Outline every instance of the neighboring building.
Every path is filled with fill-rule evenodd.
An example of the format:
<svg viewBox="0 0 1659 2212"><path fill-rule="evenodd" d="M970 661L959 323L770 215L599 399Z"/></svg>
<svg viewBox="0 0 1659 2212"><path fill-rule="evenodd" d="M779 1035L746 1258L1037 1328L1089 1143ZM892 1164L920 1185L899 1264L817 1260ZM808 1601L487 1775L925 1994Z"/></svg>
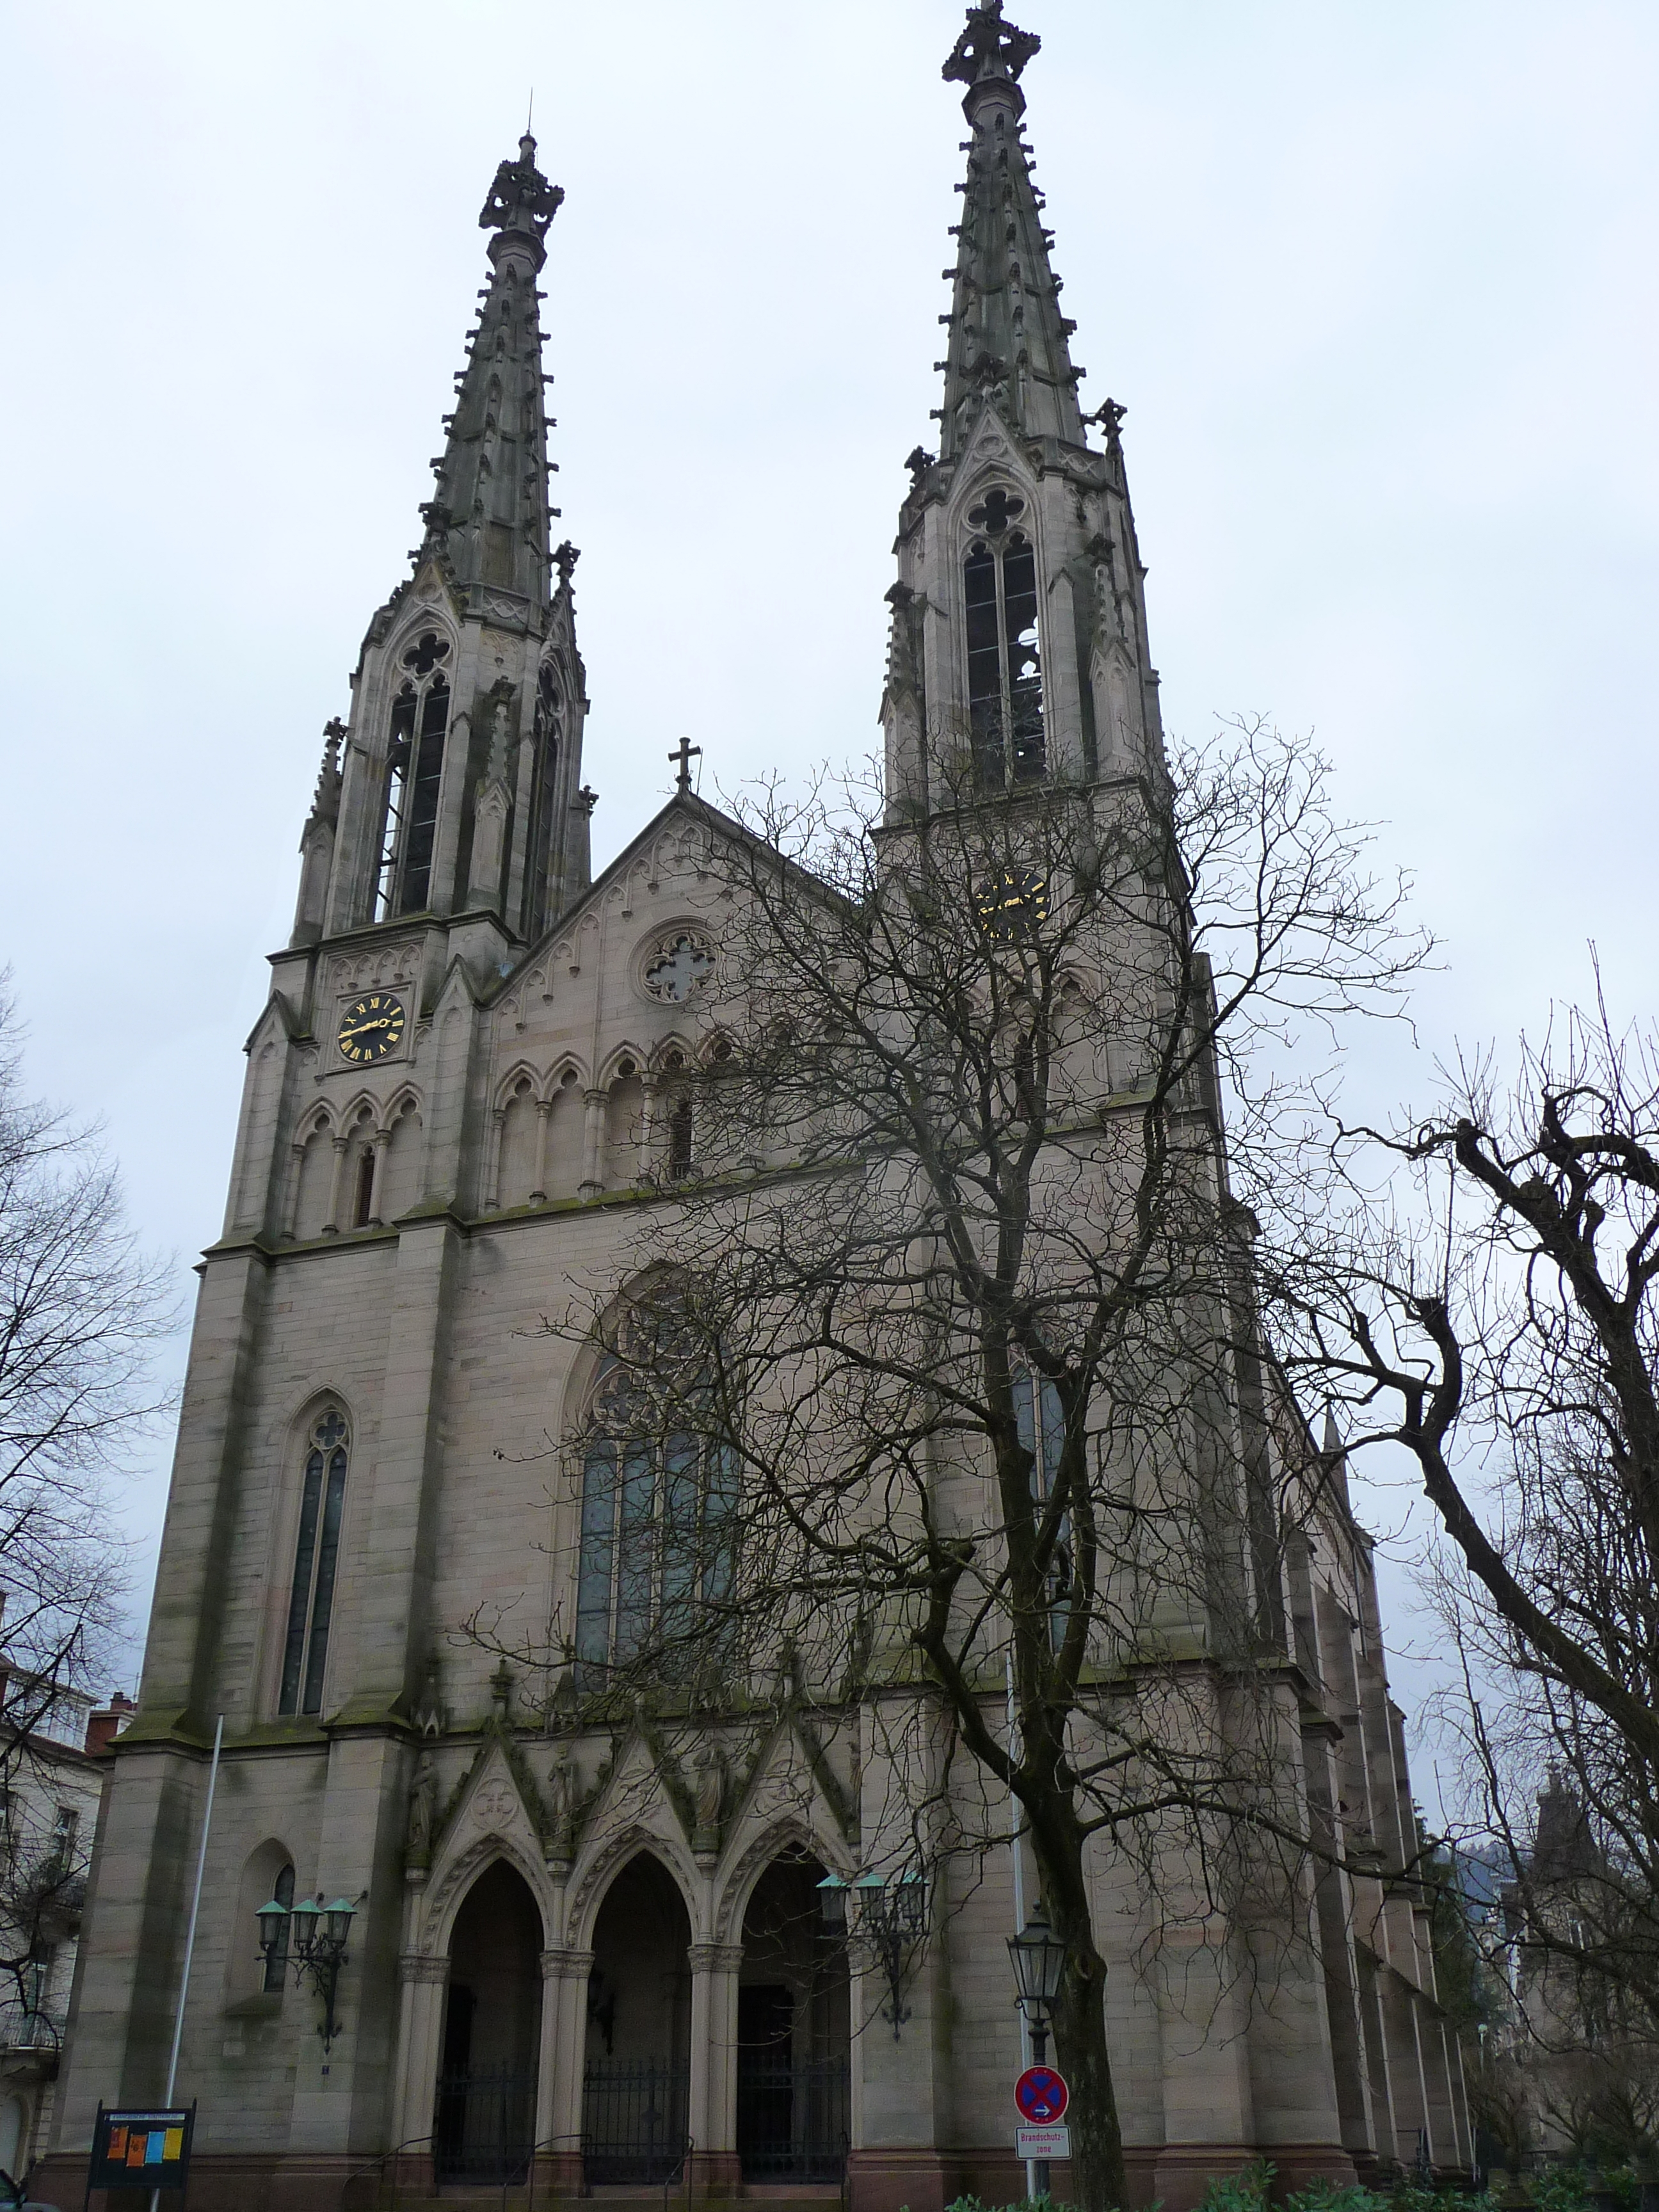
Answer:
<svg viewBox="0 0 1659 2212"><path fill-rule="evenodd" d="M1491 2011L1471 2086L1487 2163L1510 2165L1587 2159L1610 2165L1652 2153L1659 2142L1659 2045L1648 2009L1595 1965L1618 1950L1623 1898L1584 1803L1553 1765L1539 1796L1532 1840L1517 1860L1500 1846L1489 1847L1478 1878L1469 1883L1471 1917L1487 1961Z"/></svg>
<svg viewBox="0 0 1659 2212"><path fill-rule="evenodd" d="M112 1763L108 1747L133 1707L118 1692L101 1711L83 1693L44 1686L38 1678L0 1661L0 1728L8 1751L0 1766L0 2168L21 2180L35 2163L47 2142L65 2039L94 1834Z"/></svg>
<svg viewBox="0 0 1659 2212"><path fill-rule="evenodd" d="M848 2186L856 2212L1018 2192L1007 2098L1018 2054L1004 1941L1012 1909L1006 1859L952 1901L916 1968L902 2034L859 2033L860 1985L816 1907L820 1879L858 1873L875 1790L860 1698L780 1690L766 1725L718 1712L690 1773L665 1748L648 1713L596 1727L535 1702L456 1635L474 1609L526 1590L605 1646L624 1600L580 1474L548 1513L545 1438L577 1431L601 1385L598 1358L534 1334L575 1282L617 1265L644 1208L696 1152L675 1094L699 977L719 956L722 909L703 863L710 842L744 835L688 787L592 881L570 545L550 545L538 282L556 205L526 135L485 205L490 269L412 572L373 618L305 828L296 924L252 1034L222 1239L206 1254L138 1715L122 1743L96 1859L70 2063L46 2187L72 2201L100 2099L154 2100L163 2087L216 1715L226 1724L179 2083L200 2104L191 2205L337 2206L401 2150L414 2179L505 2184L537 2149L538 2193L665 2180L691 2143L688 2191ZM939 458L918 454L903 513L886 709L889 790L912 821L930 805L924 733L941 714L1008 733L981 763L994 790L1133 778L1161 757L1156 687L1116 418L1090 447L1020 120L1026 37L978 8L953 59L971 130ZM1214 2173L1265 2154L1286 2177L1468 2162L1460 2096L1406 1864L1413 1837L1400 1715L1389 1697L1368 1549L1337 1483L1293 1578L1302 1722L1284 1753L1334 1838L1357 1838L1375 1871L1326 1884L1292 1968L1224 1972L1201 1943L1163 1976L1157 1898L1112 1929L1111 2027L1135 2191L1179 2211ZM356 1905L334 2042L319 2046L318 1996L256 1944L255 1913L273 1895ZM1291 1453L1319 1455L1292 1418Z"/></svg>

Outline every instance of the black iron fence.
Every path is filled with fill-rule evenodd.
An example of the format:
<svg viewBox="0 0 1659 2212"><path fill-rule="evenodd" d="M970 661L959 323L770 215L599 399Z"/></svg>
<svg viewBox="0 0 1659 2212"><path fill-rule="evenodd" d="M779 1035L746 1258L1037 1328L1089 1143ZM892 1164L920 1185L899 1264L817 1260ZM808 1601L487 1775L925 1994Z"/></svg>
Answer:
<svg viewBox="0 0 1659 2212"><path fill-rule="evenodd" d="M534 2136L536 2076L502 2067L477 2069L441 2075L437 2085L436 2122L433 2140L434 2163L440 2183L517 2184L528 2174Z"/></svg>
<svg viewBox="0 0 1659 2212"><path fill-rule="evenodd" d="M589 2061L584 2076L582 2148L587 2186L629 2183L660 2186L681 2172L689 2145L687 2133L689 2069L665 2062L605 2060Z"/></svg>
<svg viewBox="0 0 1659 2212"><path fill-rule="evenodd" d="M849 2065L846 2059L793 2063L759 2052L738 2051L737 2112L738 2147L744 2183L775 2181L837 2182L845 2175L849 2129Z"/></svg>

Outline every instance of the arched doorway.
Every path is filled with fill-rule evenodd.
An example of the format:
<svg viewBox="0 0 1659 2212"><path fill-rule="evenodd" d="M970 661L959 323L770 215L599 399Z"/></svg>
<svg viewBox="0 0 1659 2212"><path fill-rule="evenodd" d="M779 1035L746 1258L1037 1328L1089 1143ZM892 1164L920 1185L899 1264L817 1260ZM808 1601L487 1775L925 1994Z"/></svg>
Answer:
<svg viewBox="0 0 1659 2212"><path fill-rule="evenodd" d="M494 2183L520 2181L527 2171L533 2143L542 1990L540 1960L544 1934L540 1915L528 1885L511 1865L497 1861L478 1876L459 1911L449 1944L450 1973L436 2110L434 2160L440 2180Z"/></svg>
<svg viewBox="0 0 1659 2212"><path fill-rule="evenodd" d="M825 1869L802 1851L790 1851L771 1863L753 1890L744 1916L738 1993L737 2142L744 2184L838 2181L844 2176L849 2130L849 1992L844 1936L824 1923L817 1886Z"/></svg>
<svg viewBox="0 0 1659 2212"><path fill-rule="evenodd" d="M583 2113L583 2151L587 2186L621 2184L660 2185L681 2172L687 2146L690 2007L690 1922L676 1882L655 1857L642 1852L617 1875L601 1905L595 1927L587 2003Z"/></svg>

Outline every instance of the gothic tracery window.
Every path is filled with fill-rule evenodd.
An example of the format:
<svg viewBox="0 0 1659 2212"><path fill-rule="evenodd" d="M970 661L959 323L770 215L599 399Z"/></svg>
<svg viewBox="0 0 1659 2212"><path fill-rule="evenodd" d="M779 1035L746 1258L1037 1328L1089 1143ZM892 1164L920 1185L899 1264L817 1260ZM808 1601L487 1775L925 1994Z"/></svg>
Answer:
<svg viewBox="0 0 1659 2212"><path fill-rule="evenodd" d="M283 1650L278 1710L283 1716L320 1713L337 1568L349 1443L349 1426L337 1407L329 1406L313 1424L309 1435L301 1492L300 1523Z"/></svg>
<svg viewBox="0 0 1659 2212"><path fill-rule="evenodd" d="M969 723L975 781L984 792L1003 790L1040 779L1046 769L1035 553L1030 539L1012 524L1024 510L1024 501L998 487L969 513L969 525L979 533L969 549L963 568Z"/></svg>
<svg viewBox="0 0 1659 2212"><path fill-rule="evenodd" d="M730 1453L712 1440L690 1433L659 1433L619 1365L613 1361L601 1376L584 1456L575 1642L576 1658L585 1686L598 1686L608 1669L654 1651L671 1668L694 1632L701 1608L722 1602L730 1591L736 1528L736 1469Z"/></svg>
<svg viewBox="0 0 1659 2212"><path fill-rule="evenodd" d="M392 704L374 905L376 921L422 909L428 902L450 699L448 678L444 666L450 644L434 632L425 632L401 656L405 674Z"/></svg>

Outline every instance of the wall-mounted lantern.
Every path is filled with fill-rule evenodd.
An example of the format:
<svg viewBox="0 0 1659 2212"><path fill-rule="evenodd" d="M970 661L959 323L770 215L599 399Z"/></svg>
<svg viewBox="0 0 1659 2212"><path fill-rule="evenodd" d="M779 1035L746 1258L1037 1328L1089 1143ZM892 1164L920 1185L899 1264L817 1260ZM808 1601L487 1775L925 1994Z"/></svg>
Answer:
<svg viewBox="0 0 1659 2212"><path fill-rule="evenodd" d="M268 1969L285 1956L294 1965L297 1987L309 1976L323 2000L325 2014L319 2031L326 2056L338 2031L335 2006L340 1971L346 1960L346 1948L356 1906L342 1896L325 1907L320 1895L315 1899L302 1899L290 1909L275 1899L258 1909L259 1945Z"/></svg>
<svg viewBox="0 0 1659 2212"><path fill-rule="evenodd" d="M911 2016L902 1997L903 1981L927 1932L927 1881L920 1872L911 1869L886 1880L873 1873L862 1874L850 1885L832 1873L817 1885L825 1924L866 1950L881 1971L888 1986L890 2001L882 2015L892 2021L895 2040L899 2039L902 2024Z"/></svg>

